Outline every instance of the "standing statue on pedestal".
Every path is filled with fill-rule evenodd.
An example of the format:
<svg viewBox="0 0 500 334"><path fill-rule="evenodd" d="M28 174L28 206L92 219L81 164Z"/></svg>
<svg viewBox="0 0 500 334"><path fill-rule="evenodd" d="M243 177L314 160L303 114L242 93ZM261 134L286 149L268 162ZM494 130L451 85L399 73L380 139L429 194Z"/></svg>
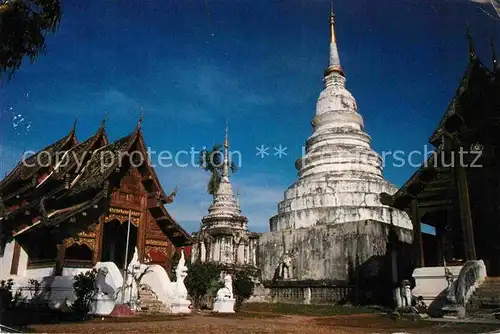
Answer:
<svg viewBox="0 0 500 334"><path fill-rule="evenodd" d="M187 276L187 270L185 258L183 249L181 252L181 257L175 271L176 275L176 282L172 282L173 289L173 301L171 307L172 313L189 313L192 311L189 307L192 303L187 299L188 293L184 281Z"/></svg>
<svg viewBox="0 0 500 334"><path fill-rule="evenodd" d="M232 277L229 273L224 276L224 287L223 287L217 291L216 299L215 299L213 311L221 313L234 313L234 307L236 300L233 295Z"/></svg>
<svg viewBox="0 0 500 334"><path fill-rule="evenodd" d="M175 271L176 275L176 281L175 283L176 289L175 288L176 296L178 298L186 299L188 294L187 289L185 286L184 281L187 276L187 268L185 264L184 252L181 249L181 257Z"/></svg>
<svg viewBox="0 0 500 334"><path fill-rule="evenodd" d="M274 279L288 280L293 278L293 262L294 258L292 253L290 252L285 252L280 259L279 265L278 266L275 271L275 275Z"/></svg>
<svg viewBox="0 0 500 334"><path fill-rule="evenodd" d="M412 299L411 286L409 281L407 280L403 280L400 287L401 299L402 303L401 305L401 309L405 311L410 311L412 306Z"/></svg>
<svg viewBox="0 0 500 334"><path fill-rule="evenodd" d="M126 269L126 289L124 290L125 296L125 300L127 300L132 310L136 310L138 305L139 297L139 285L140 283L137 277L143 266L145 267L144 270L146 270L147 266L142 265L139 260L138 250L135 246L133 256Z"/></svg>
<svg viewBox="0 0 500 334"><path fill-rule="evenodd" d="M400 285L396 288L395 295L396 302L397 306L397 311L405 313L412 313L415 311L413 307L413 298L411 290L411 285L409 280L403 280Z"/></svg>

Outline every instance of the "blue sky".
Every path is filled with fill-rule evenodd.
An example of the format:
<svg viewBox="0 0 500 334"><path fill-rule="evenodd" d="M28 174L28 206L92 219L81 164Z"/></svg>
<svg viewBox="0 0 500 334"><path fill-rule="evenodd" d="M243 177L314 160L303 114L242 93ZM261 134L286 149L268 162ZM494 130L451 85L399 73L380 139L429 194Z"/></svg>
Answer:
<svg viewBox="0 0 500 334"><path fill-rule="evenodd" d="M106 113L108 135L114 140L131 132L143 109L145 117L143 128L147 144L155 151L168 150L172 152L222 143L226 118L229 122L231 147L242 153L242 168L231 178L239 193L243 212L250 218L250 229L260 232L268 230L268 220L275 212L284 190L296 180L295 160L300 156L304 142L310 135L316 100L322 88L322 74L328 60L328 41L329 1L298 0L238 1L173 1L159 0L87 1L63 0L64 16L58 32L47 38L47 53L32 64L25 62L12 81L4 83L0 90L0 172L2 176L14 165L24 150L36 150L65 135L78 114L78 138L83 140L95 131ZM491 60L489 37L500 47L500 23L485 15L479 4L467 0L371 1L335 0L335 8L341 61L347 76L347 86L355 97L376 151L422 151L452 97L467 63L466 21L471 25L478 54L489 67ZM178 199L167 208L188 231L195 231L211 200L204 190L209 176L198 168L157 168L161 182L167 192L179 185ZM415 170L413 166L393 167L388 161L385 176L399 187ZM259 145L269 146L271 155L262 159L254 154ZM273 147L280 144L287 147L288 156L274 157Z"/></svg>

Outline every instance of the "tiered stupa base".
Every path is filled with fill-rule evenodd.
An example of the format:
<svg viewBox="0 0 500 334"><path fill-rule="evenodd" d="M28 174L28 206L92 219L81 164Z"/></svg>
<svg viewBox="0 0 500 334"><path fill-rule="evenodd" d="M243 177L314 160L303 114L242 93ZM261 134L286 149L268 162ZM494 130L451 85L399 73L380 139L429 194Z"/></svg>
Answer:
<svg viewBox="0 0 500 334"><path fill-rule="evenodd" d="M378 221L409 229L412 228L406 213L380 204L380 193L385 192L391 194L395 192L395 187L383 178L360 179L345 177L341 179L326 173L321 176L300 179L285 192L285 199L278 206L278 214L270 219L270 231L277 231L285 229L307 228L315 225L330 224L340 224L364 220L371 220Z"/></svg>

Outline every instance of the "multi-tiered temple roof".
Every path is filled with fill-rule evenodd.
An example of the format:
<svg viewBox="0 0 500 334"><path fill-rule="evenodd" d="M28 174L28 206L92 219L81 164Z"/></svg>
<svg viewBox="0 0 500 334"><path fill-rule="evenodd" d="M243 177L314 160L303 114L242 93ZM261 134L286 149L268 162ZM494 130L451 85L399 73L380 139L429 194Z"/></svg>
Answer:
<svg viewBox="0 0 500 334"><path fill-rule="evenodd" d="M147 195L147 208L157 224L175 246L182 246L190 242L190 236L170 215L164 205L172 202L175 192L168 197L164 191L153 168L149 165L147 151L139 122L137 128L130 134L112 143L108 142L103 123L96 133L85 141L78 143L74 126L68 135L20 162L16 166L0 183L0 234L3 238L18 237L34 231L39 228L49 228L62 239L80 230L84 230L92 221L106 213L112 193L120 187L120 182L133 163L140 175L140 181ZM134 161L132 151L138 159L142 154L143 161ZM89 219L81 219L83 215Z"/></svg>

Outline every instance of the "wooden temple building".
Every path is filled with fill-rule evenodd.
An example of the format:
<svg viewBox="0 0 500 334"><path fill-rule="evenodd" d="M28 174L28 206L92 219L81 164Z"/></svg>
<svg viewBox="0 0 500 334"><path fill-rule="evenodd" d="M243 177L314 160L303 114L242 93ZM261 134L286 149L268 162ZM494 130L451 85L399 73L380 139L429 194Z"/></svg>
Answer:
<svg viewBox="0 0 500 334"><path fill-rule="evenodd" d="M176 191L167 197L154 170L150 165L146 147L141 129L140 122L132 133L112 143L108 142L104 122L93 136L82 142L77 141L75 127L64 137L20 162L0 183L0 258L3 276L15 275L26 276L43 268L54 270L55 275L71 275L67 269L91 268L98 262L113 262L121 269L130 261L137 246L140 262L162 265L169 273L171 269L171 260L176 248L187 246L192 242L190 236L172 217L164 206L174 200ZM128 259L124 259L129 217L131 222Z"/></svg>
<svg viewBox="0 0 500 334"><path fill-rule="evenodd" d="M414 229L415 251L414 267L428 267L448 265L460 265L469 260L482 259L486 265L488 276L500 276L500 243L497 238L500 237L500 68L492 44L493 58L492 69L486 67L476 54L473 42L469 32L469 60L468 65L454 96L445 113L429 141L436 149L425 162L392 197L385 193L381 196L386 204L407 211L412 219ZM435 236L421 233L421 222L433 226L436 232Z"/></svg>

